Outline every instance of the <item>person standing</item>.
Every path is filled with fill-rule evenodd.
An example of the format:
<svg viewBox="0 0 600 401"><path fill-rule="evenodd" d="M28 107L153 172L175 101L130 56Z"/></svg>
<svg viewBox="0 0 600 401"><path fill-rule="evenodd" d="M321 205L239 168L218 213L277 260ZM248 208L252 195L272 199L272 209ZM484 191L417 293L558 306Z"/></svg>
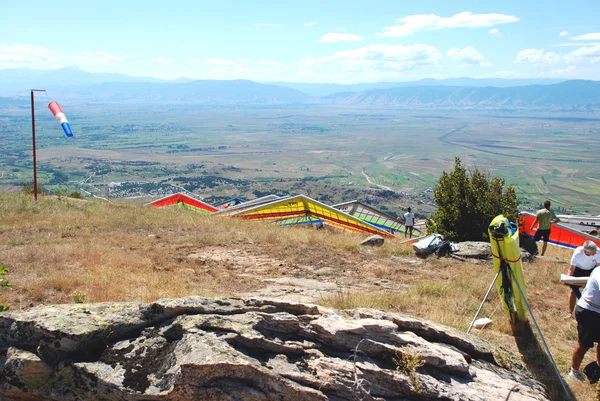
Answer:
<svg viewBox="0 0 600 401"><path fill-rule="evenodd" d="M551 203L548 199L544 203L544 209L540 209L536 214L536 218L530 228L532 231L536 224L539 226L534 236L534 239L537 243L542 237L543 241L541 256L544 256L549 238L551 229L551 224L560 222L560 220L550 208Z"/></svg>
<svg viewBox="0 0 600 401"><path fill-rule="evenodd" d="M577 323L578 343L573 352L572 359L572 363L568 373L568 379L585 382L586 375L579 370L584 357L587 351L597 343L596 352L596 363L600 369L600 269L596 269L592 273L577 304L575 311L575 315Z"/></svg>
<svg viewBox="0 0 600 401"><path fill-rule="evenodd" d="M597 245L592 241L588 240L581 246L575 249L572 256L569 269L567 273L568 276L579 277L589 277L593 271L600 262L600 255L597 254ZM571 290L568 301L568 312L565 316L565 318L571 318L577 299L581 297L579 286L570 284Z"/></svg>
<svg viewBox="0 0 600 401"><path fill-rule="evenodd" d="M406 239L408 233L410 239L412 237L414 225L414 215L411 211L411 207L408 207L407 211L404 215L405 223L405 237Z"/></svg>

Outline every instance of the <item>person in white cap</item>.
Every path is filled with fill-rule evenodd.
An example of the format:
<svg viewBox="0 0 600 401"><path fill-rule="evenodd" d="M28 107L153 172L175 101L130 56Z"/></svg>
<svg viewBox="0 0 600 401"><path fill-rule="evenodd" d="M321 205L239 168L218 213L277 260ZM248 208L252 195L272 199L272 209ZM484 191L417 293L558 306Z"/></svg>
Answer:
<svg viewBox="0 0 600 401"><path fill-rule="evenodd" d="M568 379L584 382L586 378L585 374L579 370L586 352L596 344L596 363L600 368L600 269L595 269L592 273L575 308L575 315L577 323L578 341L578 346L574 349L572 357L572 363L568 373Z"/></svg>

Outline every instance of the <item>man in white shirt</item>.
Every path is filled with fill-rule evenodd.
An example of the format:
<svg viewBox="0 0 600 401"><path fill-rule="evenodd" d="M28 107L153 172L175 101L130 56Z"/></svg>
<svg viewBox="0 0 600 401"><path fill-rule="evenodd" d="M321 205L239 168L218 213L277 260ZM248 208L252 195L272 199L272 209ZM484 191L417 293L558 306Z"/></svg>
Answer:
<svg viewBox="0 0 600 401"><path fill-rule="evenodd" d="M405 224L405 239L408 233L409 234L409 238L412 238L412 236L414 225L414 215L411 211L411 210L410 206L407 210L409 210L404 214Z"/></svg>
<svg viewBox="0 0 600 401"><path fill-rule="evenodd" d="M592 272L600 262L600 255L597 254L597 245L592 241L587 240L582 246L575 249L572 256L569 269L567 275L577 277L589 277ZM569 295L568 306L568 313L564 318L571 317L577 299L581 296L581 294L578 286L571 285L571 291Z"/></svg>
<svg viewBox="0 0 600 401"><path fill-rule="evenodd" d="M575 311L575 315L577 322L578 340L578 344L573 353L572 358L572 364L568 374L569 379L584 382L586 376L579 369L582 361L587 351L597 343L596 354L596 368L600 368L600 273L600 269L596 269L592 273L577 304Z"/></svg>

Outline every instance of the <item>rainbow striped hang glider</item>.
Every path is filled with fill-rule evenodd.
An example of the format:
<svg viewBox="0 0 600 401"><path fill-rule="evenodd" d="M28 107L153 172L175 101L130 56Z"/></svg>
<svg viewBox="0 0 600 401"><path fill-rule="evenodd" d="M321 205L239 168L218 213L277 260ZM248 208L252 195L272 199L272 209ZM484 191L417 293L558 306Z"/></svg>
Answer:
<svg viewBox="0 0 600 401"><path fill-rule="evenodd" d="M334 205L333 208L340 210L362 220L382 229L392 233L404 233L403 222L398 219L356 200ZM422 235L419 230L415 229L413 233L413 237L419 237Z"/></svg>
<svg viewBox="0 0 600 401"><path fill-rule="evenodd" d="M583 245L585 241L590 240L600 246L600 238L593 236L561 223L552 224L551 232L549 239L549 243L563 247L570 248L576 248ZM519 215L519 232L523 233L531 237L534 237L536 230L531 230L531 226L535 219L535 215L527 212L521 212Z"/></svg>
<svg viewBox="0 0 600 401"><path fill-rule="evenodd" d="M272 202L279 199L283 198L276 195L271 194L252 200L241 203L237 205L222 209L214 214L223 217L228 217L232 215L241 211L246 210L259 205Z"/></svg>
<svg viewBox="0 0 600 401"><path fill-rule="evenodd" d="M241 204L242 203L247 202L247 200L239 198L234 198L227 200L213 205L219 209L226 209L226 208Z"/></svg>
<svg viewBox="0 0 600 401"><path fill-rule="evenodd" d="M206 203L191 197L182 193L175 193L177 194L170 195L154 201L144 205L158 208L170 206L178 206L205 213L213 213L218 211L218 209Z"/></svg>
<svg viewBox="0 0 600 401"><path fill-rule="evenodd" d="M231 215L232 217L255 220L270 221L280 225L288 225L308 223L323 222L347 230L355 232L362 232L380 235L389 238L394 238L391 234L382 229L353 216L317 201L304 195L298 195L291 197L284 198L265 204L256 206L249 209L240 211Z"/></svg>

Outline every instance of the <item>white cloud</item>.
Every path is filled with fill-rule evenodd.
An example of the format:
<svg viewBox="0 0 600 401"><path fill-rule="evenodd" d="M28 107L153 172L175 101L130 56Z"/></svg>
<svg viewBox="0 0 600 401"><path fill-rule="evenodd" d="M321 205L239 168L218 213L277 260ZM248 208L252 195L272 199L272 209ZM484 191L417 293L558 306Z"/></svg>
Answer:
<svg viewBox="0 0 600 401"><path fill-rule="evenodd" d="M377 34L378 36L399 37L411 35L417 32L426 31L432 31L450 28L471 28L492 27L496 25L515 22L519 21L519 18L511 15L497 14L474 14L470 12L464 12L448 17L441 17L434 14L424 15L426 14L408 16L398 19L401 24L384 28L386 32Z"/></svg>
<svg viewBox="0 0 600 401"><path fill-rule="evenodd" d="M322 38L317 41L323 43L345 42L349 42L362 41L363 37L359 35L352 34L346 33L326 33Z"/></svg>
<svg viewBox="0 0 600 401"><path fill-rule="evenodd" d="M462 49L454 48L448 50L447 55L453 59L460 67L473 66L479 66L488 67L492 65L492 63L486 60L484 56L471 46L468 46Z"/></svg>
<svg viewBox="0 0 600 401"><path fill-rule="evenodd" d="M124 57L114 55L101 51L96 51L94 54L84 51L80 55L73 57L74 60L85 65L106 65L116 63L121 61Z"/></svg>
<svg viewBox="0 0 600 401"><path fill-rule="evenodd" d="M519 52L514 62L517 63L527 63L531 64L535 67L541 66L549 64L553 64L557 63L561 61L561 57L559 54L551 52L546 52L542 49L538 49L530 48Z"/></svg>
<svg viewBox="0 0 600 401"><path fill-rule="evenodd" d="M596 44L597 45L582 47L568 54L565 58L568 62L577 63L582 63L587 62L594 63L600 61L600 45Z"/></svg>
<svg viewBox="0 0 600 401"><path fill-rule="evenodd" d="M438 49L430 45L418 44L405 46L401 45L390 45L376 44L350 50L336 52L332 55L318 58L308 57L294 64L293 71L296 77L301 77L302 81L321 82L325 81L342 83L371 82L409 80L416 80L435 71L428 71L428 68L434 68L440 65L442 55Z"/></svg>
<svg viewBox="0 0 600 401"><path fill-rule="evenodd" d="M569 32L567 31L563 31L559 33L560 38L561 37L565 37L569 36Z"/></svg>
<svg viewBox="0 0 600 401"><path fill-rule="evenodd" d="M571 37L571 40L588 41L600 41L600 32L595 32L597 33L590 33L582 35L576 36Z"/></svg>
<svg viewBox="0 0 600 401"><path fill-rule="evenodd" d="M498 37L502 36L502 35L499 30L500 29L494 28L490 30L489 29L488 34Z"/></svg>
<svg viewBox="0 0 600 401"><path fill-rule="evenodd" d="M266 60L254 61L244 58L230 59L232 60L213 57L206 60L203 64L195 66L195 71L186 74L186 76L197 79L245 79L269 81L290 79L289 71L292 69L288 66L273 60Z"/></svg>
<svg viewBox="0 0 600 401"><path fill-rule="evenodd" d="M552 77L561 78L573 76L576 71L576 67L574 66L568 66L568 67L560 69L555 69L545 73L542 74L547 77Z"/></svg>
<svg viewBox="0 0 600 401"><path fill-rule="evenodd" d="M222 59L214 57L211 58L205 61L205 64L210 65L230 65L234 64L234 61L232 60Z"/></svg>
<svg viewBox="0 0 600 401"><path fill-rule="evenodd" d="M439 64L441 57L440 51L435 47L428 45L418 44L405 46L401 45L380 45L374 44L357 49L337 52L330 58L325 58L325 60L332 59L342 64L344 68L354 70L369 69L402 71L412 69L421 66L429 66Z"/></svg>
<svg viewBox="0 0 600 401"><path fill-rule="evenodd" d="M169 64L174 62L174 60L173 59L169 59L161 57L159 57L154 59L154 62L164 64Z"/></svg>
<svg viewBox="0 0 600 401"><path fill-rule="evenodd" d="M189 58L188 61L188 63L193 64L198 64L202 63L202 60L199 58Z"/></svg>
<svg viewBox="0 0 600 401"><path fill-rule="evenodd" d="M0 62L10 64L8 63L23 64L30 64L42 62L48 62L58 57L51 51L47 49L35 46L27 45L4 45L0 44Z"/></svg>
<svg viewBox="0 0 600 401"><path fill-rule="evenodd" d="M282 24L266 23L256 23L255 26L260 27L279 27L283 26Z"/></svg>
<svg viewBox="0 0 600 401"><path fill-rule="evenodd" d="M600 43L600 42L581 43L577 42L569 42L565 43L561 43L553 46L558 47L573 47L590 46L599 45Z"/></svg>
<svg viewBox="0 0 600 401"><path fill-rule="evenodd" d="M308 27L312 27L318 25L318 23L316 22L311 22L304 24L304 26Z"/></svg>

